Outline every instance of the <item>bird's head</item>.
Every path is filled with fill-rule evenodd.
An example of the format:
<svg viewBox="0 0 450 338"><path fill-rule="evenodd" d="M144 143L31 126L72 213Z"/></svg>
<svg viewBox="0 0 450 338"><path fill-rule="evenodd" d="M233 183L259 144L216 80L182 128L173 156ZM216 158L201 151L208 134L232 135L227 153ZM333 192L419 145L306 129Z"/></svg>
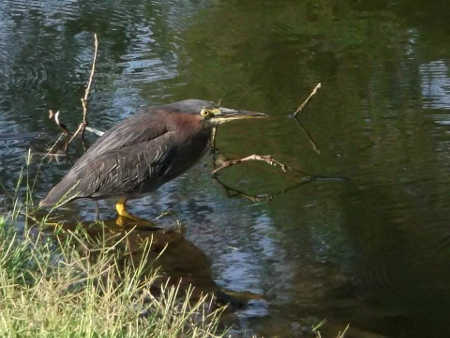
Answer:
<svg viewBox="0 0 450 338"><path fill-rule="evenodd" d="M181 101L180 104L182 103L185 111L190 111L198 116L203 122L205 127L213 127L229 122L236 120L245 119L250 119L267 118L268 116L267 114L256 112L238 109L234 109L222 107L210 101L207 101L191 99L189 100Z"/></svg>
<svg viewBox="0 0 450 338"><path fill-rule="evenodd" d="M236 120L245 119L252 119L267 118L268 116L267 114L256 112L244 110L213 106L214 107L205 107L200 110L200 115L206 125L210 127L213 127Z"/></svg>
<svg viewBox="0 0 450 338"><path fill-rule="evenodd" d="M251 119L268 118L267 114L256 112L238 109L225 108L211 101L200 100L196 99L186 99L188 100L179 101L162 107L166 110L173 111L180 113L188 114L191 116L195 116L197 120L202 122L203 127L210 128L229 122L236 120L247 119Z"/></svg>

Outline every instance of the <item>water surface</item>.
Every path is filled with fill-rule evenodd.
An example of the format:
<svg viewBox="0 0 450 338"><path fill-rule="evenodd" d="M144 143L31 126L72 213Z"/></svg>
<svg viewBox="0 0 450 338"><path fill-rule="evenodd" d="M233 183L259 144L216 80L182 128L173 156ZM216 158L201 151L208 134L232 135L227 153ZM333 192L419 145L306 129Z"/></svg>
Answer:
<svg viewBox="0 0 450 338"><path fill-rule="evenodd" d="M87 81L92 54L92 32L100 34L100 50L94 88L91 93L89 123L102 131L144 106L192 97L221 101L226 106L269 112L271 120L236 123L219 129L218 149L232 158L252 154L271 154L295 168L313 175L349 178L344 181L318 181L300 186L265 203L228 198L222 187L210 178L211 162L208 157L192 170L155 193L133 203L133 212L149 219L168 209L175 211L187 228L187 237L210 258L213 279L224 289L262 294L265 300L255 300L236 314L240 320L234 335L302 336L304 328L325 318L324 335L335 336L349 321L352 329L348 336L439 337L450 335L447 312L450 304L450 53L450 13L444 1L375 1L368 4L356 1L181 1L74 1L31 1L3 0L0 4L0 181L8 190L14 187L28 147L39 154L58 136L58 130L47 118L47 109L60 109L65 123L73 129L81 117L80 99ZM281 191L296 182L261 163L230 169L223 178L230 184L253 194ZM79 144L58 162L44 163L34 198L41 198L83 151ZM321 149L318 155L294 120L288 117L318 81L324 85L300 118ZM85 221L95 218L95 203L81 202L70 204L70 213ZM101 204L102 217L112 217L111 200Z"/></svg>

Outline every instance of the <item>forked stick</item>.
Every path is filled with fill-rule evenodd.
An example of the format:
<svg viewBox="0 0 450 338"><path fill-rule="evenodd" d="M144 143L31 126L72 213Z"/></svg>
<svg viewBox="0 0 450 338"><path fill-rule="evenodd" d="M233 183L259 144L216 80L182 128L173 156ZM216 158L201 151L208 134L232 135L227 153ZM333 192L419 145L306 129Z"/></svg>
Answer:
<svg viewBox="0 0 450 338"><path fill-rule="evenodd" d="M88 111L88 100L94 77L98 52L98 38L96 32L94 35L94 54L89 79L87 85L85 89L84 95L81 99L82 109L82 120L79 125L76 131L72 135L65 125L61 121L59 117L59 110L55 113L51 110L49 110L49 119L52 119L56 124L63 132L48 151L45 157L52 155L62 155L54 153L56 147L64 136L65 138L63 149L63 155L67 150L69 145L80 135L82 140L84 141L84 134L85 130L87 130L101 136L104 132L88 127L87 115Z"/></svg>
<svg viewBox="0 0 450 338"><path fill-rule="evenodd" d="M286 165L279 161L275 159L270 155L261 155L253 154L246 157L239 159L225 161L218 167L213 170L211 174L216 176L218 172L224 169L234 165L238 165L244 162L251 161L261 161L275 167L279 167L283 173L287 173L287 172L290 168Z"/></svg>
<svg viewBox="0 0 450 338"><path fill-rule="evenodd" d="M213 162L214 168L211 173L212 175L227 191L251 200L255 202L266 199L271 199L274 194L265 194L256 196L250 195L237 189L229 187L218 179L218 173L223 170L232 166L241 164L250 161L261 161L269 165L280 168L280 169L285 175L290 171L299 174L303 177L299 181L296 186L298 186L312 181L312 176L308 176L304 173L297 170L293 170L285 164L275 159L270 155L261 155L253 154L239 159L222 161L218 167L216 167L216 157L214 151ZM318 83L304 101L300 105L292 115L295 119L299 113L300 114L312 98L321 87L321 83ZM315 142L309 134L303 127L300 122L296 119L300 128L304 131L315 151L320 154L320 151ZM215 150L215 139L216 133L213 133L212 149Z"/></svg>

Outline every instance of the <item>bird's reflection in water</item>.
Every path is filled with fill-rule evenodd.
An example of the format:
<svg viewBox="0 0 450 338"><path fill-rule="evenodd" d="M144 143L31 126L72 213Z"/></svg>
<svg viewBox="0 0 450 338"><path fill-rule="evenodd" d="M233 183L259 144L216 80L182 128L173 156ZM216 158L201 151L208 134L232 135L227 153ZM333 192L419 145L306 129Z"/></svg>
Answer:
<svg viewBox="0 0 450 338"><path fill-rule="evenodd" d="M262 297L249 293L238 293L221 289L212 278L211 265L210 261L203 251L185 238L182 227L178 225L167 228L156 227L143 224L136 224L136 221L125 218L121 221L121 226L117 226L117 219L111 219L100 221L94 223L82 222L75 225L67 224L61 226L62 231L55 231L55 235L61 239L69 233L81 230L87 240L80 246L80 250L88 250L95 254L100 244L106 248L114 247L125 254L122 262L128 262L121 264L119 258L119 264L124 270L131 260L137 266L144 259L143 255L148 255L143 279L157 269L160 277L155 283L154 287L155 293L159 292L161 284L169 283L169 285L179 286L181 297L190 286L194 287L192 298L194 302L207 293L215 294L214 307L228 304L231 311L244 306L248 300ZM146 250L150 245L150 249Z"/></svg>

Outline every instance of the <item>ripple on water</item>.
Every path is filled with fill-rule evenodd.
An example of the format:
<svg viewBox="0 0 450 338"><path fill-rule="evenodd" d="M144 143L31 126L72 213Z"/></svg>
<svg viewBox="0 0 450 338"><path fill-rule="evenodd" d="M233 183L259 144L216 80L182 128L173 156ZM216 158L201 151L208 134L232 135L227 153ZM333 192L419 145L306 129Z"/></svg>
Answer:
<svg viewBox="0 0 450 338"><path fill-rule="evenodd" d="M450 75L448 62L441 60L436 60L420 65L419 72L421 79L423 106L424 108L439 109L450 109Z"/></svg>

